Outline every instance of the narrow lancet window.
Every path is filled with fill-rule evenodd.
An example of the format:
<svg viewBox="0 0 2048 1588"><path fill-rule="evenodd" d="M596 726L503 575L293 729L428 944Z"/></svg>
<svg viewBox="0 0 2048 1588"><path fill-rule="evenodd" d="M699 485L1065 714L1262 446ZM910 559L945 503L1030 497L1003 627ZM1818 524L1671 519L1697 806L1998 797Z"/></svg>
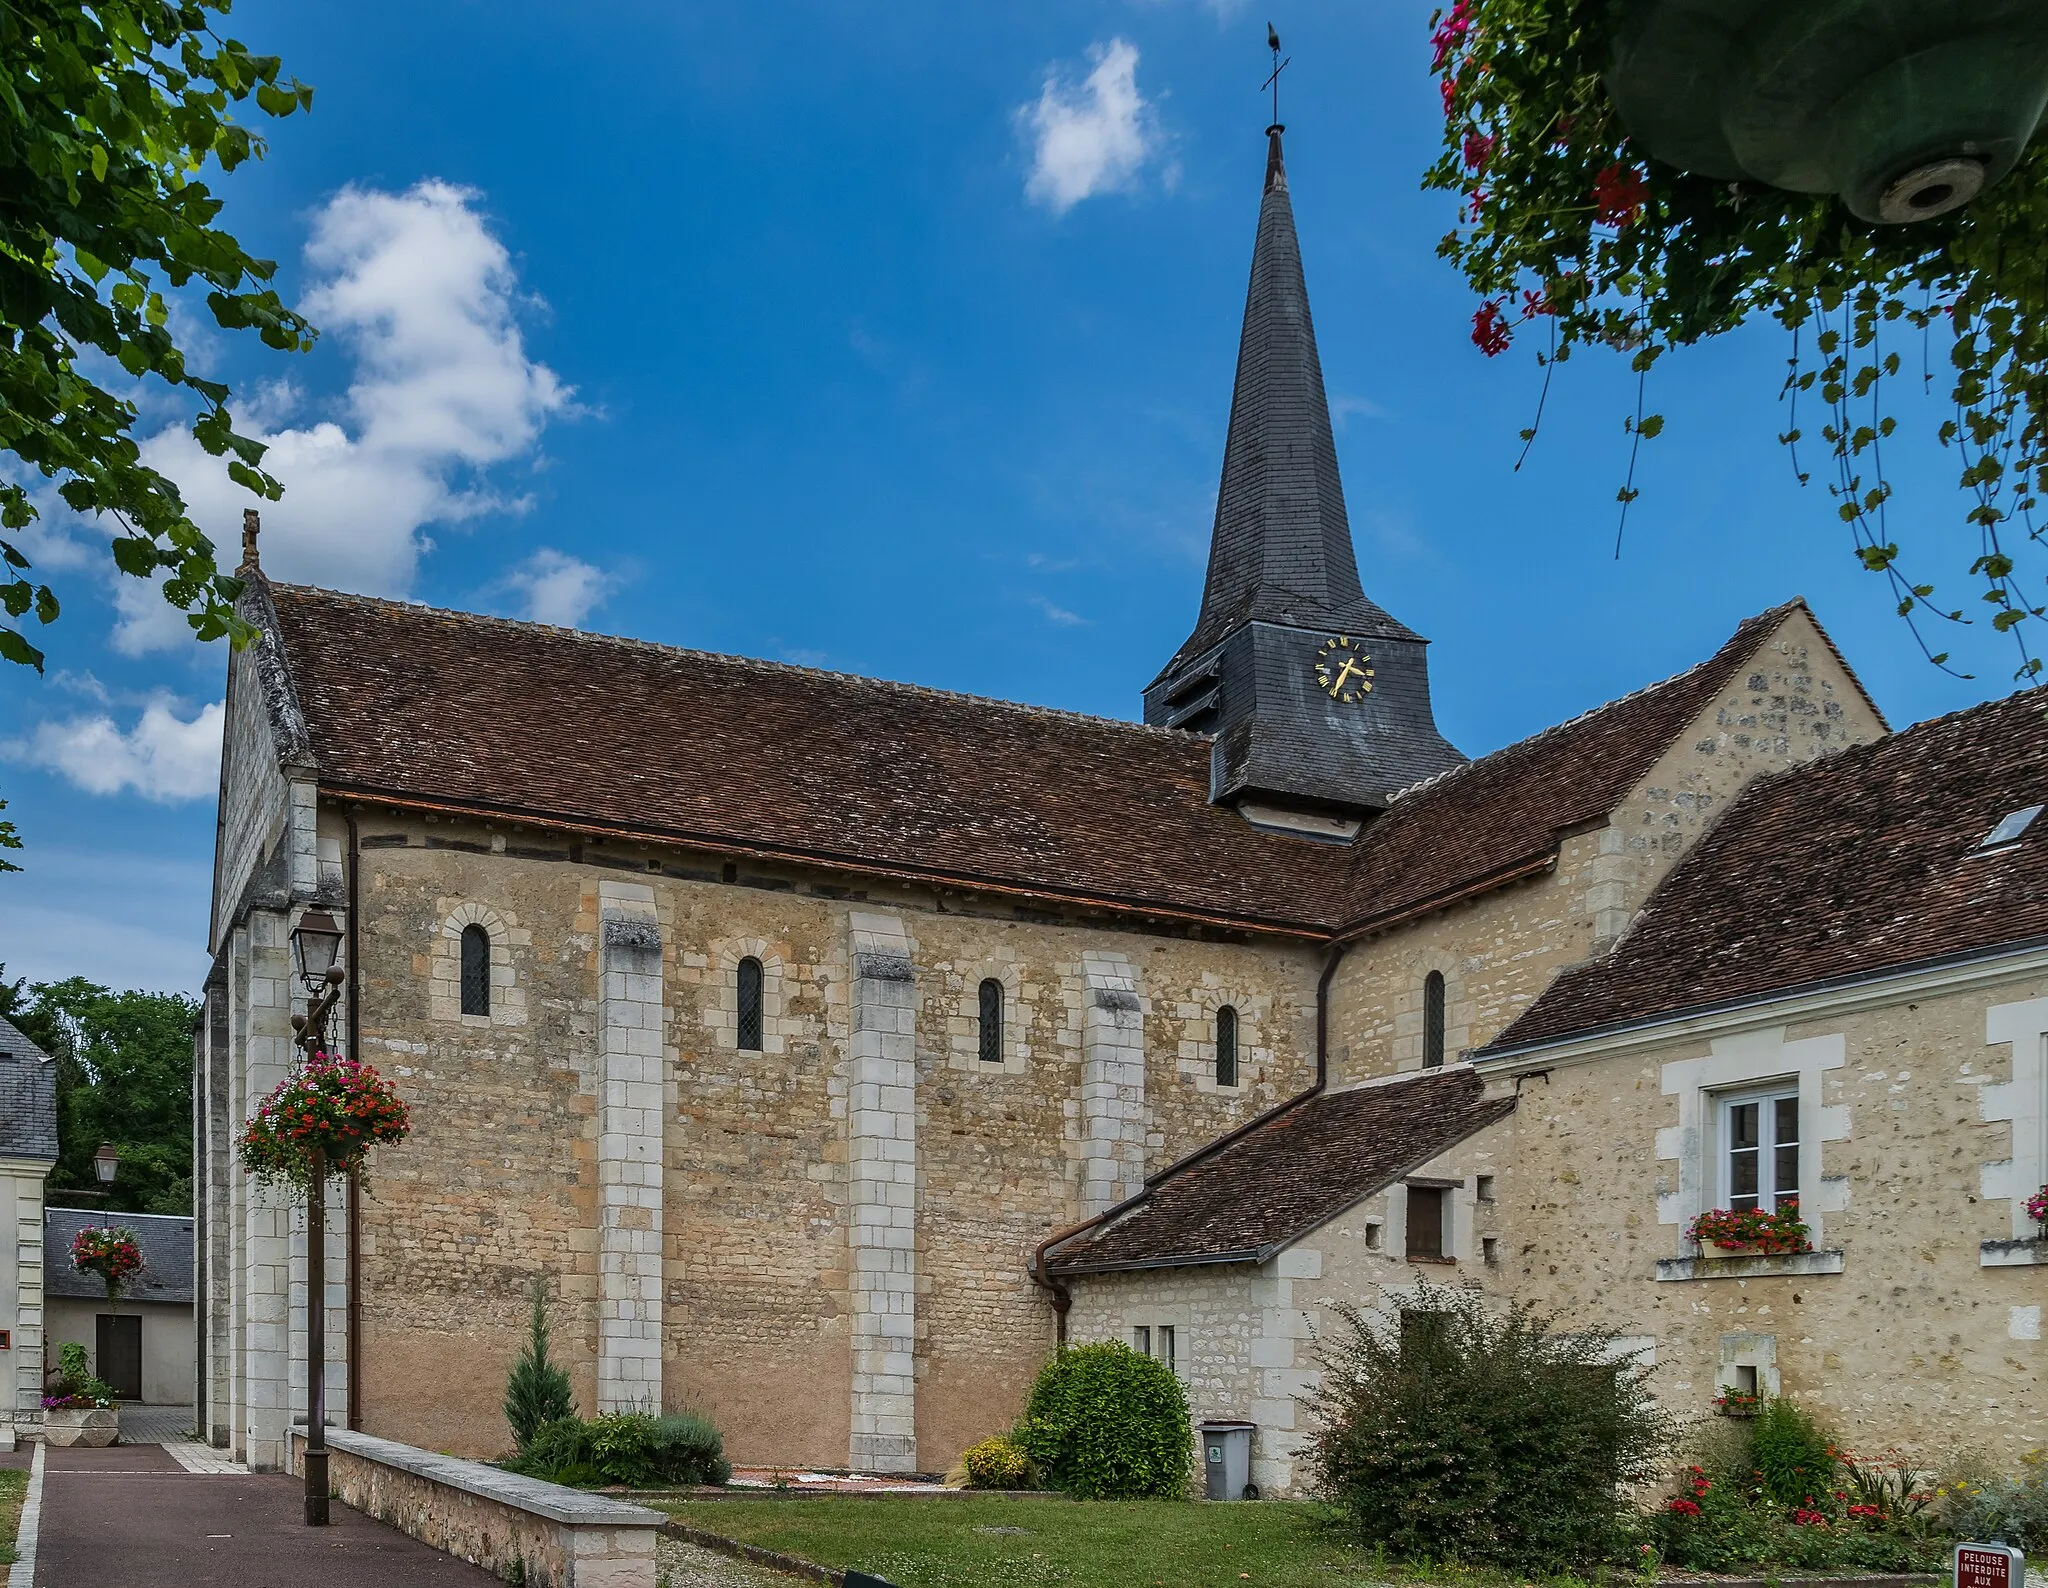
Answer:
<svg viewBox="0 0 2048 1588"><path fill-rule="evenodd" d="M1216 1058L1215 1077L1217 1086L1232 1087L1238 1085L1238 1014L1234 1007L1226 1005L1218 1009L1216 1017Z"/></svg>
<svg viewBox="0 0 2048 1588"><path fill-rule="evenodd" d="M763 969L760 959L750 956L740 960L737 970L737 1045L741 1050L761 1052L763 1045Z"/></svg>
<svg viewBox="0 0 2048 1588"><path fill-rule="evenodd" d="M1425 1067L1439 1067L1445 1062L1446 1028L1445 1011L1445 978L1440 972L1432 971L1426 976L1424 988L1423 1031L1423 1062Z"/></svg>
<svg viewBox="0 0 2048 1588"><path fill-rule="evenodd" d="M1004 984L997 978L987 978L980 983L979 992L978 1052L980 1061L987 1064L1001 1064L1004 1058L1003 1041L1003 1022Z"/></svg>
<svg viewBox="0 0 2048 1588"><path fill-rule="evenodd" d="M460 1007L463 1015L489 1016L491 1010L490 938L486 930L481 924L471 923L462 928L460 944Z"/></svg>

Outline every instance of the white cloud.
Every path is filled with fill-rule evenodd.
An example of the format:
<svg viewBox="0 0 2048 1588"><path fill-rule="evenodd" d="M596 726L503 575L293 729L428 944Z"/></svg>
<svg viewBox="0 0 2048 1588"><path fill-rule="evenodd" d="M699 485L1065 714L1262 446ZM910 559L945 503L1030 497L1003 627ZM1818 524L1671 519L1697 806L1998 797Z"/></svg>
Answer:
<svg viewBox="0 0 2048 1588"><path fill-rule="evenodd" d="M1019 126L1032 142L1033 164L1026 186L1027 197L1061 214L1093 194L1129 188L1157 145L1150 105L1139 92L1134 79L1140 53L1127 41L1120 38L1090 48L1094 69L1079 84L1063 78L1057 67L1048 72L1040 98L1016 112Z"/></svg>
<svg viewBox="0 0 2048 1588"><path fill-rule="evenodd" d="M1074 626L1086 624L1087 620L1075 613L1057 605L1045 598L1034 596L1029 599L1029 604L1036 608L1049 622L1059 626Z"/></svg>
<svg viewBox="0 0 2048 1588"><path fill-rule="evenodd" d="M551 548L540 548L507 574L504 583L522 599L525 616L534 621L566 627L577 628L610 591L614 578L596 566Z"/></svg>
<svg viewBox="0 0 2048 1588"><path fill-rule="evenodd" d="M190 720L181 719L169 701L148 704L133 730L124 731L105 713L42 722L28 739L6 746L8 757L55 771L89 794L114 795L131 789L150 801L169 803L212 797L217 791L224 716L223 702L208 703Z"/></svg>
<svg viewBox="0 0 2048 1588"><path fill-rule="evenodd" d="M242 401L237 418L271 446L263 465L288 487L283 502L264 505L264 568L279 578L398 596L409 592L431 526L525 505L492 489L487 470L532 454L547 419L570 411L572 395L549 368L528 358L516 316L517 286L510 256L475 207L474 192L429 179L400 194L345 187L317 213L305 254L317 277L302 304L313 320L354 358L354 377L337 418L289 424L302 400L288 380L262 386ZM144 459L179 482L193 516L230 558L239 542L241 509L258 504L179 426L168 426L143 443ZM116 648L133 655L189 642L188 627L154 587L123 578L117 587Z"/></svg>

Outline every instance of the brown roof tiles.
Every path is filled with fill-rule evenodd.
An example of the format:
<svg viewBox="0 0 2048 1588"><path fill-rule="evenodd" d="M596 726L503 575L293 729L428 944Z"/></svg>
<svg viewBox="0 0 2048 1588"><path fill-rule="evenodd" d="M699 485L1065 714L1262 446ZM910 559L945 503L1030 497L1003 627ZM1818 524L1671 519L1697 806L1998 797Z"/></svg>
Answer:
<svg viewBox="0 0 2048 1588"><path fill-rule="evenodd" d="M1045 1266L1055 1274L1233 1261L1261 1262L1333 1216L1514 1110L1513 1096L1487 1097L1482 1081L1463 1065L1385 1083L1315 1095L1209 1152L1162 1172L1122 1211L1051 1249Z"/></svg>
<svg viewBox="0 0 2048 1588"><path fill-rule="evenodd" d="M2048 700L2031 691L1964 711L1760 780L1751 786L1663 882L1630 932L1606 956L1567 971L1481 1054L1501 1054L1648 1020L2048 937L2048 821L1996 851L1980 847L1998 822L2014 810L2048 802Z"/></svg>
<svg viewBox="0 0 2048 1588"><path fill-rule="evenodd" d="M735 852L1312 936L1424 906L1549 856L1560 833L1601 817L1741 667L1791 608L1749 618L1713 658L1692 670L1407 791L1347 851L1260 832L1209 801L1210 740L1197 735L868 679L288 585L259 590L274 606L278 654L297 702L271 702L277 720L305 723L306 748L328 790L707 846Z"/></svg>

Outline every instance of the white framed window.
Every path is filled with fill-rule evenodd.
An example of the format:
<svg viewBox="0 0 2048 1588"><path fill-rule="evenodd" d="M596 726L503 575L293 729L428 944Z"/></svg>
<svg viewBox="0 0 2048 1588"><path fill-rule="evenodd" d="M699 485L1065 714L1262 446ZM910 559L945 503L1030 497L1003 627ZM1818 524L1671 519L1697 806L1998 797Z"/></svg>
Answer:
<svg viewBox="0 0 2048 1588"><path fill-rule="evenodd" d="M1766 1089L1722 1094L1717 1097L1718 1161L1719 1181L1716 1205L1735 1211L1774 1211L1783 1203L1797 1200L1800 1193L1800 1114L1798 1085L1783 1084Z"/></svg>
<svg viewBox="0 0 2048 1588"><path fill-rule="evenodd" d="M1171 1371L1179 1372L1177 1326L1172 1324L1134 1325L1131 1331L1131 1348L1138 1353L1158 1360Z"/></svg>

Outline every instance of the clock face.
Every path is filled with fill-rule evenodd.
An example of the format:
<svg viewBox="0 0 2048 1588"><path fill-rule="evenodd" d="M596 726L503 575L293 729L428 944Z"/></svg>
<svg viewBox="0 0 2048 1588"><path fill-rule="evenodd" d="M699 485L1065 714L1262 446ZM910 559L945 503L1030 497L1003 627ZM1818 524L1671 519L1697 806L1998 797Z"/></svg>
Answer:
<svg viewBox="0 0 2048 1588"><path fill-rule="evenodd" d="M1326 640L1316 652L1313 669L1318 686L1335 701L1348 704L1357 702L1373 689L1374 670L1369 664L1371 659L1360 643L1349 636L1339 635Z"/></svg>

